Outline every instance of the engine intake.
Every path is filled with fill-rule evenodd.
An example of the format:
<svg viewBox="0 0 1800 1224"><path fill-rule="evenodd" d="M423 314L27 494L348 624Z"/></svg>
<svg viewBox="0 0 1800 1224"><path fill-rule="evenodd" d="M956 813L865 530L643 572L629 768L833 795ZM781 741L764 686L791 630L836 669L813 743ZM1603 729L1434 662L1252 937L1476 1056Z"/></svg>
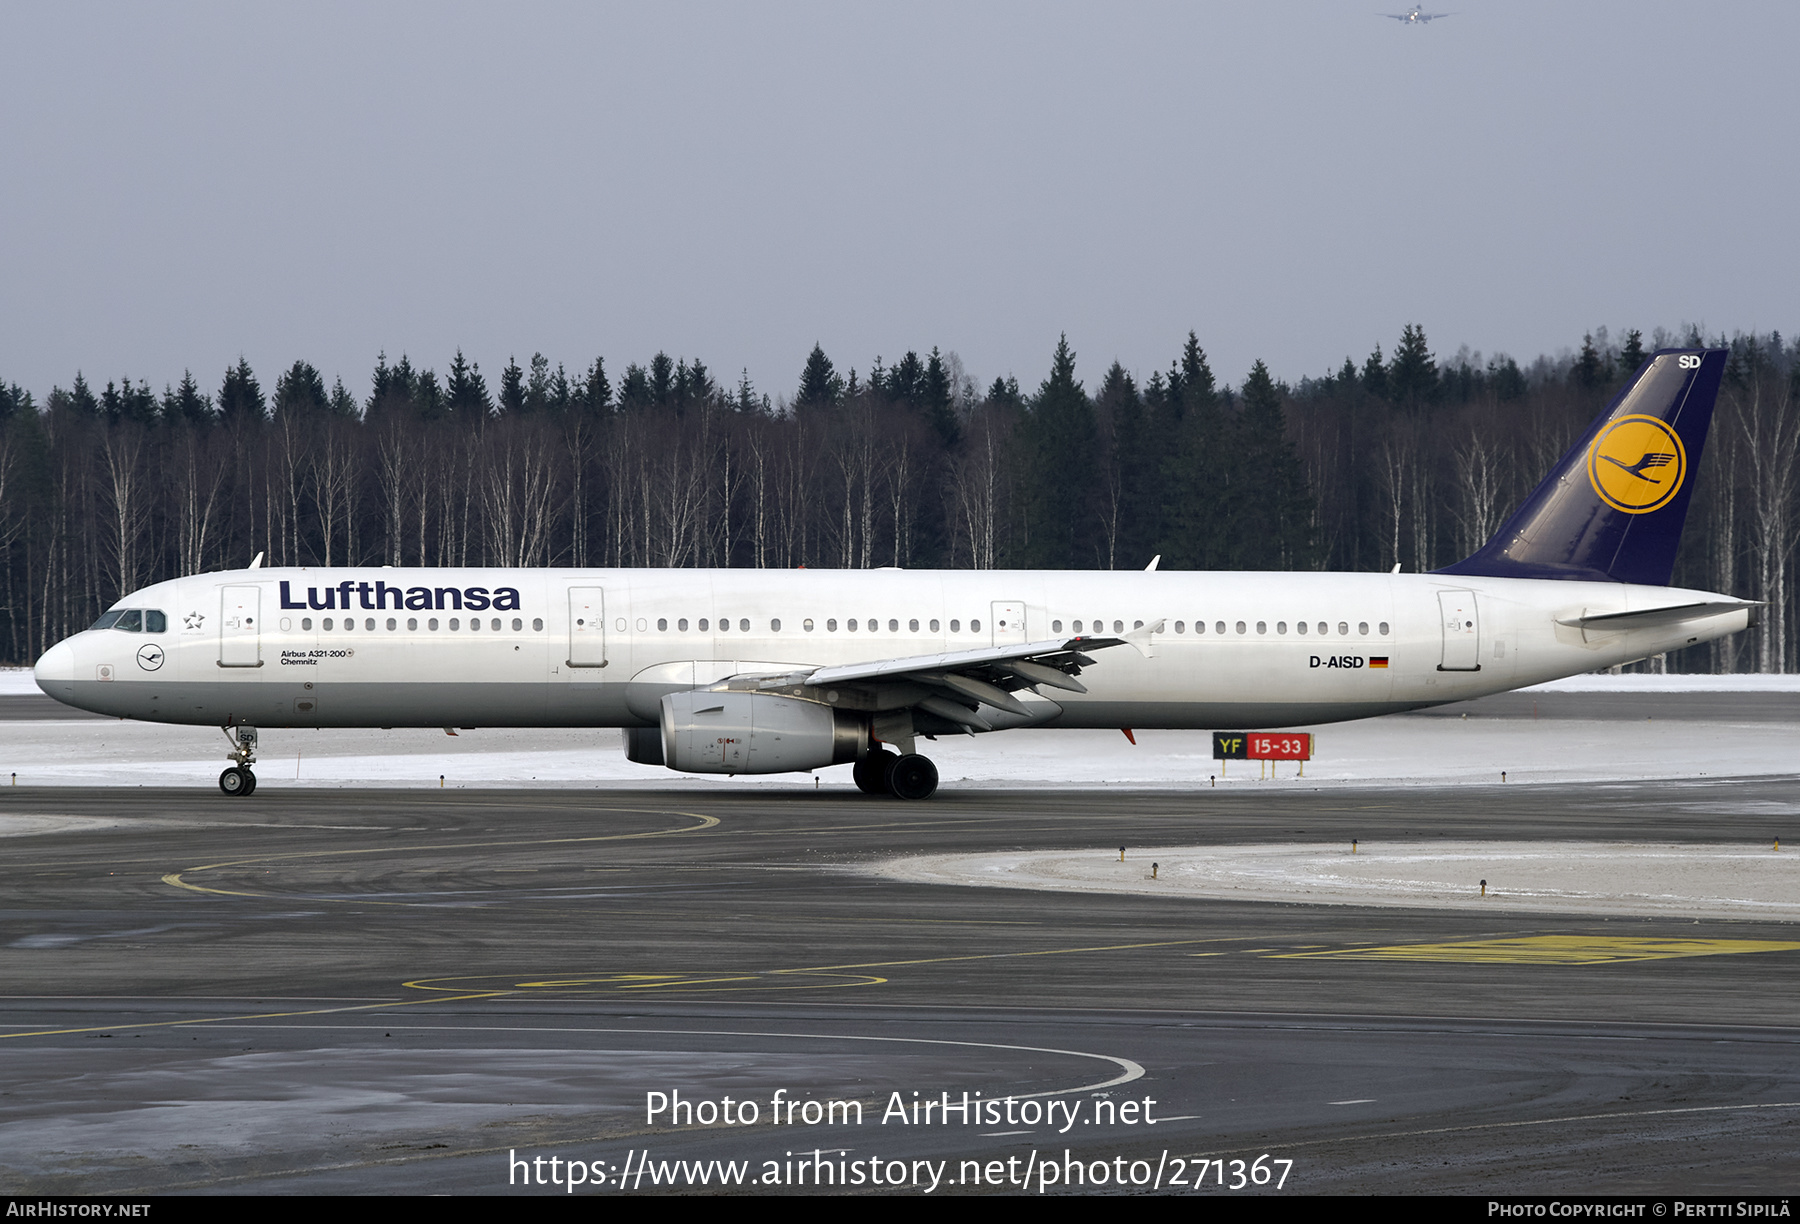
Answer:
<svg viewBox="0 0 1800 1224"><path fill-rule="evenodd" d="M661 700L662 763L675 770L694 773L750 774L801 771L857 761L869 753L870 729L864 716L837 710L818 702L763 693L687 691L665 695Z"/></svg>

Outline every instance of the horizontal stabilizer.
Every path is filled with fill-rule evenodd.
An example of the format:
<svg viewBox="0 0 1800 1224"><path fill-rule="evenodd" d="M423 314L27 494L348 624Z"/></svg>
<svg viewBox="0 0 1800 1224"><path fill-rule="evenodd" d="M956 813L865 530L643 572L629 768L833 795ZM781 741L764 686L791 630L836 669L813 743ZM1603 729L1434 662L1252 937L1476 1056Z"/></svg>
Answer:
<svg viewBox="0 0 1800 1224"><path fill-rule="evenodd" d="M1695 603L1629 611L1558 618L1557 624L1594 631L1620 631L1661 626L1688 621L1708 619L1748 609L1754 611L1760 604L1748 601L1729 600Z"/></svg>

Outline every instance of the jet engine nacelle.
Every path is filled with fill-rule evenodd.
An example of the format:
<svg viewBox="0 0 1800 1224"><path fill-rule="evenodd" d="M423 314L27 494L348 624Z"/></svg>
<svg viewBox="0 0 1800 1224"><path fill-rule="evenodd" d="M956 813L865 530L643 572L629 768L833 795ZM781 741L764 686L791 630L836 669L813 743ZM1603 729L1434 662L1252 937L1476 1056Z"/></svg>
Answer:
<svg viewBox="0 0 1800 1224"><path fill-rule="evenodd" d="M681 772L747 774L801 771L857 761L869 752L870 736L868 721L817 702L770 694L735 692L683 691L661 698L661 730L664 765Z"/></svg>

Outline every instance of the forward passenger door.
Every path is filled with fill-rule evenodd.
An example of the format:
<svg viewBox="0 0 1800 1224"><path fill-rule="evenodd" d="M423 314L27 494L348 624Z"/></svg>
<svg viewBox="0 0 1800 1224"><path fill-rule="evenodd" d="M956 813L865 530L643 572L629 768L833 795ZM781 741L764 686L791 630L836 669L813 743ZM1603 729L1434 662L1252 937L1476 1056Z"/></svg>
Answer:
<svg viewBox="0 0 1800 1224"><path fill-rule="evenodd" d="M568 592L569 634L569 649L567 664L572 668L601 668L607 666L604 590L598 587L571 587Z"/></svg>

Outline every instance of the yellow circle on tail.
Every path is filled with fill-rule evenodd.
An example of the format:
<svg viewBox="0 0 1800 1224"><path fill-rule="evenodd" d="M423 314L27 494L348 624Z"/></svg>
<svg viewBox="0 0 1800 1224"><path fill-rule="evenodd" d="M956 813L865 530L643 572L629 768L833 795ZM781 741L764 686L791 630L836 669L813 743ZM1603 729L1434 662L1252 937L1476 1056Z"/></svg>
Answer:
<svg viewBox="0 0 1800 1224"><path fill-rule="evenodd" d="M1645 415L1628 415L1612 421L1603 428L1589 449L1586 469L1596 493L1612 508L1631 514L1649 513L1667 504L1683 486L1687 463L1684 446L1673 428L1658 418Z"/></svg>

